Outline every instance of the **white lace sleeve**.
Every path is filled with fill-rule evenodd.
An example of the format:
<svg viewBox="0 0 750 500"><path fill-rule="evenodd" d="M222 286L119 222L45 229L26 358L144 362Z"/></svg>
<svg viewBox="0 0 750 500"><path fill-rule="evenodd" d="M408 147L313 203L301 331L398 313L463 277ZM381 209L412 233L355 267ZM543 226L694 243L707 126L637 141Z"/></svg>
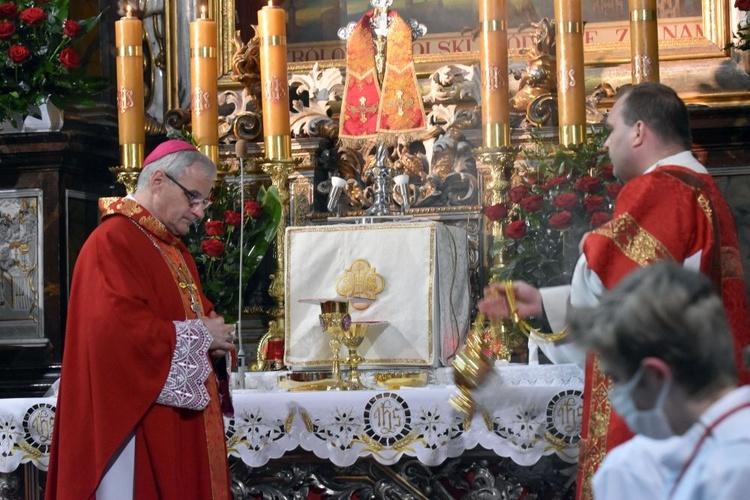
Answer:
<svg viewBox="0 0 750 500"><path fill-rule="evenodd" d="M211 341L211 336L201 320L196 319L184 321L174 321L176 332L176 344L167 380L156 402L164 405L195 410L201 410L205 408L210 400L205 384L211 372L211 368L207 354Z"/></svg>

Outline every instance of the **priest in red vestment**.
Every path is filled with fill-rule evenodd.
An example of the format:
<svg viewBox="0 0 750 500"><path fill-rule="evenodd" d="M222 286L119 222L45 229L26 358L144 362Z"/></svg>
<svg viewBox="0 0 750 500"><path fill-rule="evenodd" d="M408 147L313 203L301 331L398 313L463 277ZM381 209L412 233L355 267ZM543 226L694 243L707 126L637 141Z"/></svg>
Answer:
<svg viewBox="0 0 750 500"><path fill-rule="evenodd" d="M558 331L564 328L566 307L596 306L603 291L614 288L624 276L637 269L661 260L671 260L708 275L722 298L730 320L741 383L749 383L750 375L742 369L741 352L750 342L750 317L737 237L730 208L706 169L690 152L692 142L687 107L673 90L661 84L649 82L623 89L606 121L611 133L606 143L616 176L625 183L616 201L612 220L587 235L583 242L583 252L576 266L570 286L539 290L524 282L515 282L514 287L520 316L545 318L552 330ZM592 354L585 359L584 408L576 498L591 499L591 479L608 450L630 438L632 434L620 417L612 411L607 394L611 384ZM491 317L509 317L504 285L495 284L488 287L478 309ZM539 341L539 346L553 362L583 362L571 345L556 345Z"/></svg>
<svg viewBox="0 0 750 500"><path fill-rule="evenodd" d="M220 391L212 361L223 358L233 347L233 325L225 324L202 294L194 261L180 238L202 216L209 203L207 198L216 175L216 166L193 146L183 141L168 141L157 147L144 163L135 195L100 200L103 221L87 240L77 260L70 295L63 360L46 491L46 499L230 499L230 482L220 398Z"/></svg>

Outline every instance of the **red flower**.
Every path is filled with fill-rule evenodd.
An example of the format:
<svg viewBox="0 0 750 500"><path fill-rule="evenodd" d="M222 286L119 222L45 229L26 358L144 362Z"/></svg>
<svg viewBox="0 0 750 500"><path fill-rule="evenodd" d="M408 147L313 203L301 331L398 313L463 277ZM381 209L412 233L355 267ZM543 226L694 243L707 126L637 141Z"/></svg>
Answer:
<svg viewBox="0 0 750 500"><path fill-rule="evenodd" d="M201 242L201 249L204 253L210 257L214 258L219 256L223 254L225 250L225 244L219 240L215 239L206 239Z"/></svg>
<svg viewBox="0 0 750 500"><path fill-rule="evenodd" d="M618 183L607 184L606 189L608 195L612 200L616 199L622 189L622 185Z"/></svg>
<svg viewBox="0 0 750 500"><path fill-rule="evenodd" d="M237 227L241 224L242 220L242 216L239 212L232 210L224 210L224 222L228 225L232 226Z"/></svg>
<svg viewBox="0 0 750 500"><path fill-rule="evenodd" d="M15 32L16 28L15 23L11 21L4 21L0 23L0 39L6 40L10 38Z"/></svg>
<svg viewBox="0 0 750 500"><path fill-rule="evenodd" d="M734 3L735 8L740 9L738 10L746 11L750 10L750 0L735 0L735 5Z"/></svg>
<svg viewBox="0 0 750 500"><path fill-rule="evenodd" d="M505 203L498 203L488 207L485 211L485 216L491 221L497 221L505 218L508 214L508 209Z"/></svg>
<svg viewBox="0 0 750 500"><path fill-rule="evenodd" d="M60 52L59 58L62 64L68 68L74 68L78 66L80 62L78 55L72 47L67 47Z"/></svg>
<svg viewBox="0 0 750 500"><path fill-rule="evenodd" d="M587 176L581 178L575 183L574 188L579 191L591 194L597 192L600 188L602 184L601 180L591 176Z"/></svg>
<svg viewBox="0 0 750 500"><path fill-rule="evenodd" d="M587 213L593 213L600 210L604 209L606 201L604 197L596 195L584 198L583 203L585 207Z"/></svg>
<svg viewBox="0 0 750 500"><path fill-rule="evenodd" d="M527 212L534 212L539 210L542 206L544 202L544 198L541 194L529 196L521 200L520 204L523 210Z"/></svg>
<svg viewBox="0 0 750 500"><path fill-rule="evenodd" d="M548 221L550 226L556 229L561 230L567 229L571 224L572 219L572 215L570 212L563 210L552 215Z"/></svg>
<svg viewBox="0 0 750 500"><path fill-rule="evenodd" d="M504 234L509 238L516 240L523 238L526 233L527 229L526 222L523 220L516 220L509 224L504 230Z"/></svg>
<svg viewBox="0 0 750 500"><path fill-rule="evenodd" d="M599 170L602 179L609 181L611 181L615 180L615 177L613 173L613 165L609 164L611 165L605 165L600 167Z"/></svg>
<svg viewBox="0 0 750 500"><path fill-rule="evenodd" d="M225 227L223 221L208 221L204 223L205 232L209 236L222 236L225 232Z"/></svg>
<svg viewBox="0 0 750 500"><path fill-rule="evenodd" d="M81 33L82 29L79 23L75 20L68 19L63 22L63 33L70 38L76 38Z"/></svg>
<svg viewBox="0 0 750 500"><path fill-rule="evenodd" d="M47 17L47 13L42 9L38 7L31 7L21 11L20 16L21 21L25 23L30 25L34 25L42 23Z"/></svg>
<svg viewBox="0 0 750 500"><path fill-rule="evenodd" d="M256 218L260 217L263 213L263 206L259 203L255 201L246 201L244 204L244 212L252 218Z"/></svg>
<svg viewBox="0 0 750 500"><path fill-rule="evenodd" d="M598 211L593 213L590 221L591 228L596 228L609 221L612 219L612 214L606 212Z"/></svg>
<svg viewBox="0 0 750 500"><path fill-rule="evenodd" d="M9 48L8 55L12 62L16 64L20 64L24 62L30 55L30 51L26 47L22 45L15 45Z"/></svg>
<svg viewBox="0 0 750 500"><path fill-rule="evenodd" d="M0 4L0 18L9 18L13 17L17 14L18 10L16 5L11 3L7 3L5 4Z"/></svg>
<svg viewBox="0 0 750 500"><path fill-rule="evenodd" d="M518 203L527 195L529 191L529 187L524 185L520 185L512 188L508 191L509 200L513 203Z"/></svg>
<svg viewBox="0 0 750 500"><path fill-rule="evenodd" d="M567 210L573 209L579 202L579 198L577 194L572 192L565 192L558 195L553 199L552 203L555 207Z"/></svg>

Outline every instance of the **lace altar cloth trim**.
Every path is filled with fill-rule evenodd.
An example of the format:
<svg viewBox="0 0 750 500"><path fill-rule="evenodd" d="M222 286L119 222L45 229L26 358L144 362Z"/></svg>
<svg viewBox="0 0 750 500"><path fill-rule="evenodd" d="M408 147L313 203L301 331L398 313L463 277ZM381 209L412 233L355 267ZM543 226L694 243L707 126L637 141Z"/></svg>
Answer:
<svg viewBox="0 0 750 500"><path fill-rule="evenodd" d="M235 417L225 420L227 447L230 455L241 458L249 467L260 467L299 446L338 466L349 466L361 457L370 457L387 466L406 456L415 457L425 465L434 466L480 445L523 466L533 465L543 456L555 454L571 464L577 461L581 411L582 374L576 365L511 366L500 366L488 383L492 386L482 398L477 397L478 408L470 421L453 409L448 402L456 388L448 382L427 387L384 390L300 392L282 392L275 390L234 390ZM30 462L46 471L53 426L55 397L0 400L0 472L12 472L22 463ZM280 372L264 372L252 377L259 389L263 380L278 379ZM450 369L438 369L430 376L448 378Z"/></svg>
<svg viewBox="0 0 750 500"><path fill-rule="evenodd" d="M211 336L201 320L189 320L185 321L174 321L177 333L175 349L167 380L156 402L164 405L195 410L202 410L208 405L209 397L205 383L211 371L208 359L206 354L211 344Z"/></svg>

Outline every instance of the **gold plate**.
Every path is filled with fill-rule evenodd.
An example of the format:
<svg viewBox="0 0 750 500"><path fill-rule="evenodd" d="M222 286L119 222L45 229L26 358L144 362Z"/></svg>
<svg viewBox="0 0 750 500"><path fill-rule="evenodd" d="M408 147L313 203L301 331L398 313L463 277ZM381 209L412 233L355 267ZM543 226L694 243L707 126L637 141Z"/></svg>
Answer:
<svg viewBox="0 0 750 500"><path fill-rule="evenodd" d="M427 383L427 372L389 372L385 373L379 373L374 376L377 384L391 390L395 390L402 387L424 387Z"/></svg>
<svg viewBox="0 0 750 500"><path fill-rule="evenodd" d="M336 385L336 381L332 377L331 373L327 372L301 372L297 373L290 373L279 377L278 382L281 388L292 392L303 391L322 391L327 390Z"/></svg>

